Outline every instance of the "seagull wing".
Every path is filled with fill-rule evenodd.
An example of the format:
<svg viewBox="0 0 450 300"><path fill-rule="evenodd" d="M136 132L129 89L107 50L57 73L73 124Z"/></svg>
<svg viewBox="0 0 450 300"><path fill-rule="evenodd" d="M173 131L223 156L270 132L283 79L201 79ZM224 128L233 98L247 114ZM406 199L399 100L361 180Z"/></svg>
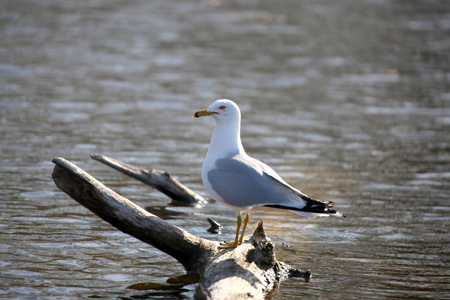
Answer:
<svg viewBox="0 0 450 300"><path fill-rule="evenodd" d="M334 214L337 212L329 209L332 205L332 202L323 202L309 197L286 183L272 168L261 162L246 155L239 154L230 158L224 158L216 160L214 168L208 172L208 179L215 192L220 196L222 201L229 205L248 210L258 206L280 209L287 209L308 217L313 217L317 215L323 215Z"/></svg>

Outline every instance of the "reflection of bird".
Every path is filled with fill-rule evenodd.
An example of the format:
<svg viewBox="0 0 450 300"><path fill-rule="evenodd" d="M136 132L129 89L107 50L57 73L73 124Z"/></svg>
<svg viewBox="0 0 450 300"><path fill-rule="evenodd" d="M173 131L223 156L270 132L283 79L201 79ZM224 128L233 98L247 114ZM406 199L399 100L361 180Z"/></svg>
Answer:
<svg viewBox="0 0 450 300"><path fill-rule="evenodd" d="M212 116L216 121L216 125L202 169L202 178L205 187L212 197L221 203L234 209L238 212L237 229L234 242L229 245L222 246L222 248L234 248L242 243L244 235L249 219L249 212L254 211L272 209L283 209L292 211L307 217L336 215L334 216L343 216L338 212L331 209L333 202L324 202L313 199L287 184L274 170L262 162L247 155L242 145L240 135L240 122L241 114L239 108L233 101L222 99L214 102L209 108L196 112L192 117ZM239 233L242 222L241 211L247 212L240 238Z"/></svg>

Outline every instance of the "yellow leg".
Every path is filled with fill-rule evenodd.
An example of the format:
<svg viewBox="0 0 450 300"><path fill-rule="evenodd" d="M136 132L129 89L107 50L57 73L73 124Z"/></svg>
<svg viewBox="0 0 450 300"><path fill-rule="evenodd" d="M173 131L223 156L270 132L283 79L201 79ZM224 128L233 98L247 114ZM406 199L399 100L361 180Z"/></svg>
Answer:
<svg viewBox="0 0 450 300"><path fill-rule="evenodd" d="M247 213L245 220L244 218L244 223L242 233L238 243L239 245L242 244L244 236L245 231L247 227L248 223L250 219L250 214Z"/></svg>
<svg viewBox="0 0 450 300"><path fill-rule="evenodd" d="M239 215L237 219L237 228L236 233L235 240L233 243L229 244L224 243L219 246L219 249L223 249L236 248L239 244L239 236L240 228L242 223L242 219L240 215ZM246 223L244 223L244 226L246 226ZM247 222L248 224L248 221L246 217ZM245 230L245 227L244 228Z"/></svg>

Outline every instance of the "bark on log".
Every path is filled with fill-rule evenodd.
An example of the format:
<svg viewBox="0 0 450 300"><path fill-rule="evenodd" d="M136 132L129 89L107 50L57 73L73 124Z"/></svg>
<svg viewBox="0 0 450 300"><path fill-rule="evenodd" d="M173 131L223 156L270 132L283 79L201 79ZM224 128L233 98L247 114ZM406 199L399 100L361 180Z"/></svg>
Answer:
<svg viewBox="0 0 450 300"><path fill-rule="evenodd" d="M260 299L267 298L269 292L275 290L280 280L286 278L293 269L276 259L273 245L264 233L263 227L261 222L250 240L235 249L218 250L219 243L192 235L184 230L163 220L141 208L129 200L116 193L101 183L89 174L63 158L54 158L55 167L52 176L57 186L75 200L118 229L151 245L172 256L183 265L187 272L198 273L200 280L195 297L199 299ZM308 272L299 275L308 277Z"/></svg>

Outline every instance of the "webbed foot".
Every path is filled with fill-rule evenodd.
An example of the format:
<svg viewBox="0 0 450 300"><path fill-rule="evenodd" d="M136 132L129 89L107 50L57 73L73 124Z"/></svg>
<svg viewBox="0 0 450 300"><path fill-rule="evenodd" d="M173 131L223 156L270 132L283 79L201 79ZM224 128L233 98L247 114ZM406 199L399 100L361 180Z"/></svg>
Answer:
<svg viewBox="0 0 450 300"><path fill-rule="evenodd" d="M229 242L224 242L220 243L219 247L217 248L222 249L230 249L237 248L239 245L238 241L227 241Z"/></svg>

